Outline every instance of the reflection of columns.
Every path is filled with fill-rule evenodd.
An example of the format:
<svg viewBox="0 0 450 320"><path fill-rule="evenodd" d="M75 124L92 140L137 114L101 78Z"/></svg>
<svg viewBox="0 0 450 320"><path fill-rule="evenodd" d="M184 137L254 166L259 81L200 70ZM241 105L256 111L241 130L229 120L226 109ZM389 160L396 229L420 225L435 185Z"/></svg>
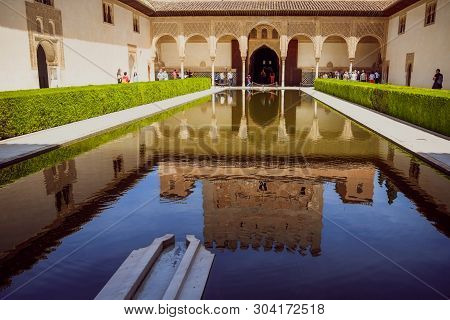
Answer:
<svg viewBox="0 0 450 320"><path fill-rule="evenodd" d="M349 72L350 74L352 72L353 62L354 59L350 59Z"/></svg>
<svg viewBox="0 0 450 320"><path fill-rule="evenodd" d="M315 68L315 78L318 78L319 76L319 62L320 58L315 58L316 63Z"/></svg>
<svg viewBox="0 0 450 320"><path fill-rule="evenodd" d="M215 57L211 57L211 84L214 88L215 84Z"/></svg>
<svg viewBox="0 0 450 320"><path fill-rule="evenodd" d="M352 140L353 138L353 136L351 124L351 120L349 119L345 119L344 127L342 132L340 136L340 139L345 140Z"/></svg>
<svg viewBox="0 0 450 320"><path fill-rule="evenodd" d="M246 72L245 68L246 62L246 57L241 57L242 59L242 86L245 86Z"/></svg>
<svg viewBox="0 0 450 320"><path fill-rule="evenodd" d="M239 130L238 137L243 140L247 139L248 135L247 130L246 111L246 97L245 90L242 90L242 113Z"/></svg>
<svg viewBox="0 0 450 320"><path fill-rule="evenodd" d="M285 110L285 90L281 90L281 100L280 121L278 129L278 141L282 142L283 141L287 141L289 137L287 132L285 118L284 114Z"/></svg>
<svg viewBox="0 0 450 320"><path fill-rule="evenodd" d="M181 120L180 127L179 138L182 140L187 140L189 137L189 132L188 128L187 119L185 116L184 111L183 113L183 117Z"/></svg>
<svg viewBox="0 0 450 320"><path fill-rule="evenodd" d="M216 116L215 97L215 95L212 95L212 111L211 126L210 130L209 135L212 140L216 140L218 137L217 119Z"/></svg>
<svg viewBox="0 0 450 320"><path fill-rule="evenodd" d="M282 57L282 81L281 86L284 87L285 85L285 63L286 57Z"/></svg>
<svg viewBox="0 0 450 320"><path fill-rule="evenodd" d="M180 78L183 79L184 79L184 59L185 59L184 57L180 57Z"/></svg>
<svg viewBox="0 0 450 320"><path fill-rule="evenodd" d="M155 59L156 58L152 57L150 63L150 81L155 81Z"/></svg>

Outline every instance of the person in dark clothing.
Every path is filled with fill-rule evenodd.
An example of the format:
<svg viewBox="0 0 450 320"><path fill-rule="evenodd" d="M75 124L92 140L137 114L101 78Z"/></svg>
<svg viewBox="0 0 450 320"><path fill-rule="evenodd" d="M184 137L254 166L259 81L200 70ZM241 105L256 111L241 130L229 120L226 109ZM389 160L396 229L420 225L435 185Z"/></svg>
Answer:
<svg viewBox="0 0 450 320"><path fill-rule="evenodd" d="M433 84L432 89L442 89L443 80L443 76L440 72L440 69L438 69L437 68L436 73L433 78L434 83Z"/></svg>

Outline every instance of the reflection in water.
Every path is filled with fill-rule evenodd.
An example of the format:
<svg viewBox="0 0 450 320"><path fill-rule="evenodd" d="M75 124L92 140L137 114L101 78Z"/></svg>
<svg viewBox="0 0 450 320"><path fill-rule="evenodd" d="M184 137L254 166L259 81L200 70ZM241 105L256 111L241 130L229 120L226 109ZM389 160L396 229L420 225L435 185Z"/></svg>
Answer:
<svg viewBox="0 0 450 320"><path fill-rule="evenodd" d="M395 297L435 297L424 288L417 288L412 280L387 269L388 262L373 259L373 252L362 251L353 238L343 238L328 221L334 219L375 247L391 251L387 255L415 263L408 267L423 270L422 277L448 294L449 283L433 277L450 266L450 257L446 252L450 233L448 179L418 160L305 95L295 92L247 93L243 91L231 91L213 96L210 103L188 109L164 121L150 125L71 159L2 187L0 191L2 210L0 214L0 252L1 296L20 298L72 297L92 298L132 249L145 246L155 237L171 231L181 238L190 232L203 240L206 246L217 254L205 294L205 298L256 297L328 297L329 288L337 286L351 298L377 296L377 288L369 285L374 277L381 283L399 288ZM70 256L47 274L45 280L33 282L19 291L13 291L23 282L79 246L83 257ZM348 270L364 282L355 285L348 279L342 280L337 270ZM154 198L159 200L144 207L134 216L121 221L132 209ZM429 248L441 254L425 262L423 257L431 254ZM106 236L97 238L97 233L114 224ZM310 295L306 296L295 290L306 286ZM91 245L84 247L85 240L95 238ZM358 285L368 286L362 296ZM323 283L322 271L329 275ZM415 251L404 250L405 243ZM65 285L59 285L62 273ZM305 269L299 274L300 263ZM307 287L312 280L316 286ZM422 258L415 259L418 251Z"/></svg>

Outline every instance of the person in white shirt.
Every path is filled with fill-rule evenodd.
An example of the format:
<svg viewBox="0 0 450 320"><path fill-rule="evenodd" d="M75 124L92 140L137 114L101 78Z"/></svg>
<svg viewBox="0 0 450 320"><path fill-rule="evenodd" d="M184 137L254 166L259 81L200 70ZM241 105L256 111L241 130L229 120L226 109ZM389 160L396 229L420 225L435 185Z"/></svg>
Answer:
<svg viewBox="0 0 450 320"><path fill-rule="evenodd" d="M232 86L233 82L233 75L231 71L232 70L228 71L227 76L227 78L228 86Z"/></svg>
<svg viewBox="0 0 450 320"><path fill-rule="evenodd" d="M226 73L222 72L220 74L220 83L218 84L223 85L225 84L225 74Z"/></svg>

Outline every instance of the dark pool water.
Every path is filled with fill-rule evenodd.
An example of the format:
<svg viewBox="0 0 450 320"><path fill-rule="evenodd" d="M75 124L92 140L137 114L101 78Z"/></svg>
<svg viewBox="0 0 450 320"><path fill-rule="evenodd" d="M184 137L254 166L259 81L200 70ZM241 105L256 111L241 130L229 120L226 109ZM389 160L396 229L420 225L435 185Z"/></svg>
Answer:
<svg viewBox="0 0 450 320"><path fill-rule="evenodd" d="M190 233L200 239L216 256L204 294L204 299L440 299L450 297L450 252L449 181L447 177L380 137L309 97L296 91L252 94L233 91L216 95L213 100L182 111L163 121L131 130L109 140L93 141L36 158L0 171L3 183L0 189L0 297L8 299L92 299L132 250L146 246L156 237L173 232L179 241Z"/></svg>

